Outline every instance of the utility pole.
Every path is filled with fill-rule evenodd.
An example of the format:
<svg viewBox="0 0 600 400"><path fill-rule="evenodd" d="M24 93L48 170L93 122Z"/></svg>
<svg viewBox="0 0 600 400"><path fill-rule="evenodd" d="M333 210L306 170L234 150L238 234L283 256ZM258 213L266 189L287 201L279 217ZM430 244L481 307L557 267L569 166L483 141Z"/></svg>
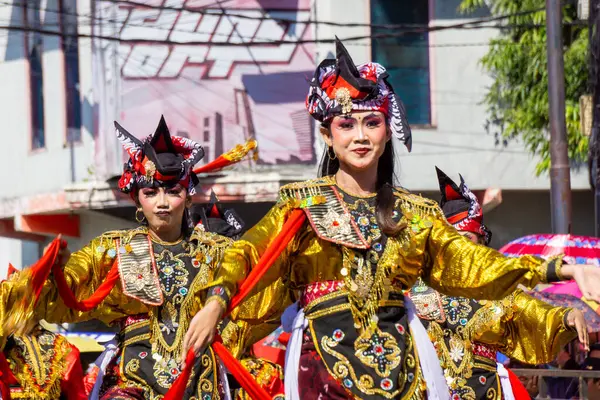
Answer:
<svg viewBox="0 0 600 400"><path fill-rule="evenodd" d="M600 0L589 0L589 40L590 72L590 85L592 93L592 118L593 118L590 144L590 160L589 164L591 185L594 189L595 229L595 236L600 238L600 172L599 168L600 164L600 66L597 64L600 63Z"/></svg>
<svg viewBox="0 0 600 400"><path fill-rule="evenodd" d="M547 53L548 65L550 128L550 147L551 165L550 169L551 189L552 231L556 234L569 234L571 229L571 201L570 168L567 147L565 112L564 65L563 55L561 0L546 0Z"/></svg>

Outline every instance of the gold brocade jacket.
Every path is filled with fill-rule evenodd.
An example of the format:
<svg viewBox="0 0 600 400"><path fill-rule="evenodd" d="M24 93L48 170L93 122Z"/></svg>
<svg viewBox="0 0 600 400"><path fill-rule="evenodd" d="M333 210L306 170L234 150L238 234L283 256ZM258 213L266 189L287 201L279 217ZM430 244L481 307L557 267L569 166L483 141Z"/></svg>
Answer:
<svg viewBox="0 0 600 400"><path fill-rule="evenodd" d="M416 385L423 389L420 373L403 308L403 291L411 287L419 277L442 293L480 299L501 299L515 290L519 283L532 287L538 283L557 279L562 259L558 258L547 261L531 256L508 258L492 249L474 244L459 234L445 219L437 203L400 189L394 189L393 219L406 227L397 235L386 237L378 228L374 214L375 197L361 198L342 191L331 176L319 179L287 185L281 189L279 201L262 220L225 251L224 258L209 291L209 298L223 293L221 300L228 300L268 248L273 244L285 223L295 209L303 209L307 220L264 276L233 315L236 320L247 322L245 339L252 340L265 336L279 325L282 312L302 293L310 292L317 283L338 287L337 291L303 305L308 324L308 333L329 372L359 399L388 398L420 398Z"/></svg>
<svg viewBox="0 0 600 400"><path fill-rule="evenodd" d="M51 277L45 282L39 300L35 309L19 310L17 296L26 295L29 277L28 270L24 270L13 279L2 283L2 301L0 305L0 315L3 323L7 321L9 312L24 312L36 320L43 319L51 323L73 323L97 319L109 325L115 321L131 315L149 313L153 307L162 304L163 299L155 264L150 253L148 244L149 238L147 228L142 226L134 229L121 231L110 231L94 239L86 246L72 254L64 268L65 278L76 298L80 300L90 297L103 282L116 259L119 261L120 280L100 305L96 308L87 312L78 311L67 307L61 299L54 281ZM231 245L232 241L219 235L195 229L188 241L199 265L199 270L193 288L200 290L209 283L225 249ZM190 307L194 314L201 308L202 302L200 298L196 297Z"/></svg>
<svg viewBox="0 0 600 400"><path fill-rule="evenodd" d="M461 297L448 296L439 293L420 282L412 288L408 294L415 306L416 313L425 327L436 349L453 397L458 399L473 400L481 398L492 399L502 399L502 392L496 364L496 351L500 352L523 363L535 365L551 362L562 347L576 337L576 332L566 325L566 316L571 308L555 307L530 296L519 290L499 301L478 301Z"/></svg>
<svg viewBox="0 0 600 400"><path fill-rule="evenodd" d="M369 248L370 244L360 233L341 199L333 176L288 185L281 188L279 201L262 220L225 251L222 263L211 286L224 287L229 299L279 233L292 211L298 208L304 209L308 220L241 306L236 315L254 321L270 321L278 325L281 312L294 300L294 295L312 283L326 281L345 281L350 286L346 250ZM445 219L441 210L435 201L412 194L402 189L395 189L395 210L402 215L401 222L408 226L398 236L389 238L379 264L381 272L373 283L374 295L380 299L388 289L409 289L420 276L432 287L443 293L477 299L501 299L514 291L520 283L531 288L539 283L556 279L561 260L557 258L548 261L528 255L517 258L509 258L490 248L474 244L459 234Z"/></svg>
<svg viewBox="0 0 600 400"><path fill-rule="evenodd" d="M120 379L124 382L130 381L143 388L148 384L159 387L154 393L164 392L170 385L178 373L183 339L192 317L202 307L204 299L200 295L210 282L225 250L233 242L229 238L205 231L198 226L189 237L174 243L160 242L150 238L146 226L130 230L108 232L92 240L88 245L72 254L64 268L64 275L77 300L86 299L94 293L105 279L114 262L118 262L120 279L102 303L93 310L83 312L68 308L64 303L51 276L44 284L39 300L34 308L32 302L22 302L22 298L32 298L28 283L31 276L27 269L0 285L0 321L3 327L0 336L4 343L4 336L13 332L7 332L7 325L14 326L30 320L36 321L43 319L51 323L71 323L97 319L109 324L124 323L119 337L121 352ZM246 333L243 322L236 324L228 324L222 336L238 340L232 344L225 339L224 344L229 347L235 356L239 357L247 349L235 347L237 343L250 343L240 338ZM212 350L208 350L207 360L202 360L204 366L216 372ZM210 385L209 396L217 393L217 376L213 372ZM160 358L162 365L157 361L153 366L147 363Z"/></svg>

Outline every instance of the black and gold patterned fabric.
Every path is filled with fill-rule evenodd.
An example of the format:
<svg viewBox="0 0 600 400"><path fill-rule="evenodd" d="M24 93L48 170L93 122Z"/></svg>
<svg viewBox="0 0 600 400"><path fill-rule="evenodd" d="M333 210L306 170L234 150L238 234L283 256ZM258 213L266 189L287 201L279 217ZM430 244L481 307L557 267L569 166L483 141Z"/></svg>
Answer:
<svg viewBox="0 0 600 400"><path fill-rule="evenodd" d="M67 370L67 363L65 359L71 350L69 343L63 336L38 328L33 334L24 336L13 336L8 340L5 352L9 366L19 384L11 387L11 398L17 399L61 400L61 382Z"/></svg>
<svg viewBox="0 0 600 400"><path fill-rule="evenodd" d="M163 300L162 304L151 309L149 313L127 321L120 333L118 340L121 345L118 365L119 379L107 380L107 389L116 381L119 386L136 386L144 390L145 398L152 400L161 398L168 390L181 372L181 354L184 336L196 305L194 296L187 295L206 285L210 277L209 271L202 267L210 256L198 250L196 242L183 239L175 243L164 243L153 241L152 245L157 274ZM217 362L211 349L207 349L197 360L192 379L188 384L185 398L216 399L220 397L217 375Z"/></svg>
<svg viewBox="0 0 600 400"><path fill-rule="evenodd" d="M108 232L94 239L86 246L72 254L64 268L64 275L77 299L89 298L103 282L116 259L119 269L120 281L98 307L86 312L71 309L65 305L51 276L44 284L37 307L30 311L34 320L45 320L51 323L70 323L98 319L109 325L119 324L123 327L117 338L118 354L105 377L104 392L112 388L141 392L146 399L161 399L179 373L183 339L192 317L200 310L205 300L199 293L211 282L224 251L232 243L231 239L207 231L199 224L189 236L171 244L152 239L145 225L129 230ZM211 351L207 350L199 359L193 381L188 384L189 397L219 399L221 395L217 383L217 364ZM23 275L2 284L2 290L12 295L27 284ZM0 305L0 315L8 315L3 307L12 303L2 298ZM233 343L233 352L238 352Z"/></svg>
<svg viewBox="0 0 600 400"><path fill-rule="evenodd" d="M422 383L418 361L408 328L407 316L404 308L403 293L387 293L369 313L364 313L365 299L369 298L376 279L382 279L379 264L388 238L379 228L375 214L375 196L361 197L349 194L338 188L337 193L341 200L340 205L348 211L348 229L357 227L358 236L369 248L344 248L344 257L348 260L341 272L347 292L339 291L322 297L307 305L305 312L313 342L329 373L339 381L343 387L357 398L368 399L421 398ZM398 222L401 216L397 211L393 217ZM324 226L335 226L332 222L324 222ZM333 218L326 215L324 219Z"/></svg>
<svg viewBox="0 0 600 400"><path fill-rule="evenodd" d="M354 324L347 296L343 295L320 301L305 312L309 323L309 333L317 351L330 374L356 399L422 399L424 386L417 356L408 327L407 315L404 308L396 305L387 306L385 301L377 310L376 316L378 320L376 327L366 330L357 329ZM392 296L388 304L402 304L402 293Z"/></svg>
<svg viewBox="0 0 600 400"><path fill-rule="evenodd" d="M467 400L486 399L499 400L503 399L500 381L497 371L496 352L500 351L514 359L530 364L540 364L550 362L561 347L575 337L575 332L565 324L564 320L569 309L565 308L553 307L529 296L519 290L499 301L478 301L461 297L444 295L427 286L423 281L419 281L409 292L409 296L414 304L418 316L426 329L437 351L453 400Z"/></svg>
<svg viewBox="0 0 600 400"><path fill-rule="evenodd" d="M394 294L410 288L420 276L439 291L468 297L500 299L513 291L519 283L531 286L547 279L547 262L536 257L508 258L493 250L473 244L448 224L436 202L412 194L400 188L394 189L395 204L393 217L405 227L396 236L386 238L377 225L374 209L377 200L375 196L363 198L346 193L337 185L334 177L328 177L291 184L281 188L279 201L262 220L225 251L223 260L210 289L211 296L218 296L222 302L227 302L279 233L294 209L303 209L307 220L235 314L235 319L270 332L278 326L280 316L296 295L316 286L335 287L334 291L314 301L303 304L310 323L308 330L321 359L332 377L344 387L352 398L418 398L424 395L424 388L406 319L404 305Z"/></svg>

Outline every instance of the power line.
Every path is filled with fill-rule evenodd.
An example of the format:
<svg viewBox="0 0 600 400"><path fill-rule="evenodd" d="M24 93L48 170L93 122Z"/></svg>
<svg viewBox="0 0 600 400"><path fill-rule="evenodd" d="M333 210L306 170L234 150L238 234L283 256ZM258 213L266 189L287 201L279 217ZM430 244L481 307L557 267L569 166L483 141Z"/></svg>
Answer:
<svg viewBox="0 0 600 400"><path fill-rule="evenodd" d="M377 34L353 37L344 39L346 41L352 41L366 39L375 39L396 38L413 33L422 33L453 29L479 29L494 28L498 29L523 28L532 28L543 27L543 24L495 25L479 25L493 20L500 20L515 16L528 14L545 10L541 9L529 10L495 17L491 17L450 25L442 25L434 26L410 24L406 25L385 25L357 24L374 27L402 27L411 26L413 30L407 30L390 34ZM117 41L124 43L144 43L174 45L250 46L320 43L331 43L335 39L267 40L263 38L258 38L262 41L252 41L244 43L244 39L258 39L243 37L237 33L241 43L195 41L177 42L168 40L126 39L110 36L96 37L104 40ZM231 37L229 34L221 34L217 32L197 32L173 28L163 28L159 26L149 26L145 24L134 24L123 21L97 18L90 15L83 15L76 13L70 13L63 10L53 10L34 7L29 7L37 10L59 14L87 18L91 21L110 22L122 24L122 27L132 26L175 32L206 34ZM252 19L260 18L244 15L227 13L221 5L222 13L207 13L203 11L208 5L198 9L190 9L194 12L216 16L241 17ZM303 22L299 21L268 17L260 17L261 20L270 20L285 21L291 23L320 23L329 24L329 22L307 20ZM148 8L189 11L186 7L160 6L151 6L143 5ZM50 35L58 34L64 38L65 34L49 31L45 31L40 28L26 28L30 31ZM109 2L141 5L143 4L127 0L104 0ZM24 30L19 27L0 26L0 29ZM579 21L564 25L580 25ZM91 37L86 34L78 34L79 37ZM10 3L0 2L5 5L11 5ZM352 24L344 24L344 26L352 26Z"/></svg>
<svg viewBox="0 0 600 400"><path fill-rule="evenodd" d="M52 36L71 37L97 39L122 43L129 44L170 45L201 45L217 47L226 47L231 46L240 47L244 47L249 45L249 43L234 43L202 41L190 41L183 42L168 40L128 39L123 39L116 37L82 33L72 34L67 34L55 31L33 28L14 26L0 25L0 29L11 31L30 32ZM482 47L495 45L528 47L545 46L545 42L526 44L515 42L496 43L484 42L475 42L471 43L443 43L439 44L419 43L400 43L394 44L398 47L419 48L423 47L432 48L475 47ZM288 44L327 43L333 43L336 39L303 39L299 40L287 40L256 42L250 44L254 46L270 46ZM380 40L403 37L406 33L399 33L397 34L388 34L370 35L350 37L340 39L344 42L356 41L365 39ZM362 43L353 43L354 46L371 46L371 43Z"/></svg>
<svg viewBox="0 0 600 400"><path fill-rule="evenodd" d="M189 45L221 47L269 46L291 44L326 43L334 43L336 39L309 39L287 40L280 40L253 42L232 42L192 41L159 40L153 39L125 39L117 37L84 33L70 34L39 28L24 27L20 26L0 25L0 29L11 31L32 32L50 36L72 37L85 38L93 38L121 43L138 44L171 45ZM348 42L362 40L366 39L377 40L403 37L408 34L417 32L400 32L392 34L379 34L356 36L340 39L344 42ZM448 46L404 44L399 42L398 47L448 47ZM440 27L440 29L433 28L429 32L446 30L451 28ZM463 44L454 44L451 46L458 45L470 46L474 44L465 43ZM489 41L488 43L476 44L477 46L484 45L490 45Z"/></svg>
<svg viewBox="0 0 600 400"><path fill-rule="evenodd" d="M220 14L205 9L183 6L179 7L164 5L150 5L131 0L101 0L103 1L135 7L159 10L174 11L179 12L184 11L206 15L216 15ZM363 23L343 22L308 20L303 23L318 25L322 25L342 27L364 27L393 30L414 27L416 24L379 24ZM466 22L456 25L470 25L503 20L508 18L532 14L537 12L544 11L544 7L522 11L498 16L484 17ZM275 22L290 24L296 24L300 21L290 19L268 16L261 17L226 12L221 14L243 19L276 21Z"/></svg>

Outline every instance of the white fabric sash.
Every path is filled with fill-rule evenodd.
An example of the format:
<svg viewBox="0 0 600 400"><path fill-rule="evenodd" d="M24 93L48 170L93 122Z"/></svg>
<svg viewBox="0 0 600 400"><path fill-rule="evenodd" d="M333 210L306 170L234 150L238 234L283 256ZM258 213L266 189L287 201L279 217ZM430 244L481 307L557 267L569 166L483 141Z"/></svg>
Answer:
<svg viewBox="0 0 600 400"><path fill-rule="evenodd" d="M427 386L427 395L428 400L450 400L450 393L438 356L425 328L416 314L414 305L408 296L405 296L405 303L408 314L409 325L412 337L419 357L419 361L423 372L423 377Z"/></svg>
<svg viewBox="0 0 600 400"><path fill-rule="evenodd" d="M99 368L98 374L92 391L90 395L89 400L99 400L99 394L108 365L113 359L118 351L117 342L113 340L104 344L105 349L101 355L97 358L94 364Z"/></svg>
<svg viewBox="0 0 600 400"><path fill-rule="evenodd" d="M284 331L291 332L291 336L286 348L284 381L285 383L285 400L300 400L298 380L298 374L300 366L300 359L303 336L304 331L308 325L308 321L305 317L303 309L299 309L297 302L286 309L282 318L282 324ZM289 322L295 311L294 321L290 324Z"/></svg>
<svg viewBox="0 0 600 400"><path fill-rule="evenodd" d="M503 364L497 362L497 370L501 385L503 398L505 400L515 400L514 394L512 390L512 386L510 382L509 376L507 371Z"/></svg>

